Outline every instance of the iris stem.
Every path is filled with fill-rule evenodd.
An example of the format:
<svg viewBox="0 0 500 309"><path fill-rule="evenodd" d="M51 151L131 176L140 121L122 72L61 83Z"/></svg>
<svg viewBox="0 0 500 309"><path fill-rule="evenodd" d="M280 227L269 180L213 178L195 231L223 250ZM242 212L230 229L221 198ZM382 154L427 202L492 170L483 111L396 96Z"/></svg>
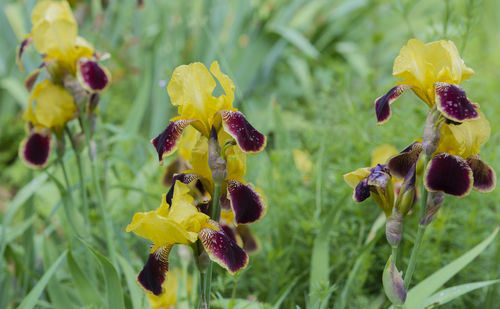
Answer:
<svg viewBox="0 0 500 309"><path fill-rule="evenodd" d="M213 262L214 261L210 260L206 271L206 275L204 276L203 289L203 299L207 308L210 308L210 302L211 284L212 276ZM221 183L215 183L214 188L214 192L212 202L211 219L218 222L220 218L220 207L219 203L220 191ZM203 279L203 274L201 276Z"/></svg>
<svg viewBox="0 0 500 309"><path fill-rule="evenodd" d="M63 174L65 185L66 194L61 197L64 210L66 216L71 227L75 234L79 235L77 222L75 213L73 209L71 209L71 205L75 205L74 204L71 192L71 188L67 171L65 166L64 161L61 155L59 155L57 160L61 168Z"/></svg>
<svg viewBox="0 0 500 309"><path fill-rule="evenodd" d="M418 253L422 244L426 226L420 224L421 221L424 217L426 212L428 191L426 189L424 183L424 179L422 179L421 190L422 194L421 201L421 206L420 210L419 223L417 234L412 251L410 257L409 263L406 270L404 280L406 291L409 288L414 271L415 270ZM424 154L424 172L426 168L430 158Z"/></svg>

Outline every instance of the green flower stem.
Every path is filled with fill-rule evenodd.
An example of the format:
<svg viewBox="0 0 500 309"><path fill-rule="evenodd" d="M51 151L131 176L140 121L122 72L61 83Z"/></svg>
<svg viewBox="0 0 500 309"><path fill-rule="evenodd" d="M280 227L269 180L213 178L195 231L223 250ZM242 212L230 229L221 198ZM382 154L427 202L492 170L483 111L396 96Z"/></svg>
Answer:
<svg viewBox="0 0 500 309"><path fill-rule="evenodd" d="M79 235L78 222L76 215L72 206L74 204L71 191L71 188L67 171L62 156L58 155L57 160L60 166L63 173L66 190L66 194L61 197L64 210L65 214L70 225L72 230L74 231L76 235Z"/></svg>
<svg viewBox="0 0 500 309"><path fill-rule="evenodd" d="M83 206L83 212L86 224L87 233L88 232L90 225L89 207L88 202L85 183L84 179L83 168L81 157L73 139L73 136L70 129L66 125L65 130L67 135L71 143L72 148L75 155L76 162L77 164L80 187L81 198Z"/></svg>
<svg viewBox="0 0 500 309"><path fill-rule="evenodd" d="M406 270L404 279L405 287L408 290L416 266L417 256L423 241L423 237L425 232L426 226L419 224L419 225L415 242L410 256L410 260ZM421 199L420 214L419 219L419 223L424 217L426 212L428 191L426 189L424 184L424 180L422 178L421 191L422 194ZM430 157L424 154L424 172L429 161Z"/></svg>
<svg viewBox="0 0 500 309"><path fill-rule="evenodd" d="M398 248L397 246L393 246L392 249L392 260L394 264L396 267L397 269L397 254Z"/></svg>
<svg viewBox="0 0 500 309"><path fill-rule="evenodd" d="M96 158L93 158L90 138L90 134L88 126L88 122L81 115L81 125L84 132L85 139L86 145L88 149L91 166L91 173L93 182L98 200L98 207L104 222L104 229L106 240L108 250L111 262L115 265L117 265L116 261L116 257L115 246L113 240L113 231L111 223L111 219L106 211L106 207L98 177L98 169L97 162Z"/></svg>
<svg viewBox="0 0 500 309"><path fill-rule="evenodd" d="M210 308L210 303L211 283L212 277L213 261L210 260L206 271L206 275L203 277L203 273L201 276L204 280L203 283L203 299L206 305L206 308ZM214 192L212 202L211 219L218 222L220 218L220 207L219 203L220 191L221 183L215 183L214 188Z"/></svg>

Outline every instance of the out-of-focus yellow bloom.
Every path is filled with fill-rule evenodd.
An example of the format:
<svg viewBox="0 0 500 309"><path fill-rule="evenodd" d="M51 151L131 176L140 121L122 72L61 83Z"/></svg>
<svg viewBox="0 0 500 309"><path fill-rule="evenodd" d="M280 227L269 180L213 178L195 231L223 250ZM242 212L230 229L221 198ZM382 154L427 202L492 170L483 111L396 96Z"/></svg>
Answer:
<svg viewBox="0 0 500 309"><path fill-rule="evenodd" d="M373 167L377 165L378 164L386 164L388 160L389 159L393 156L399 153L397 149L393 146L388 144L384 144L382 145L377 147L372 151L371 158L371 165L369 166Z"/></svg>
<svg viewBox="0 0 500 309"><path fill-rule="evenodd" d="M297 149L293 149L293 156L294 162L298 170L305 174L309 174L312 170L313 165L310 159L309 160L309 155L305 152L301 150Z"/></svg>
<svg viewBox="0 0 500 309"><path fill-rule="evenodd" d="M490 125L486 117L482 112L478 111L479 116L475 119L464 121L461 125L448 124L444 123L441 127L441 136L436 153L445 152L450 154L459 156L463 158L467 158L480 152L480 147L486 143L489 139L491 131Z"/></svg>
<svg viewBox="0 0 500 309"><path fill-rule="evenodd" d="M435 92L434 83L439 82L443 82L451 84L459 84L470 77L474 74L473 70L467 67L461 58L455 44L451 41L442 40L425 44L417 39L411 39L401 50L399 55L395 60L393 68L393 75L404 79L397 84L414 86L411 89L424 101L430 106L434 105Z"/></svg>
<svg viewBox="0 0 500 309"><path fill-rule="evenodd" d="M37 84L30 95L27 109L23 115L23 119L32 123L34 127L48 128L56 130L60 130L67 122L74 118L77 108L74 102L73 96L61 86L52 84L49 80L44 80Z"/></svg>
<svg viewBox="0 0 500 309"><path fill-rule="evenodd" d="M131 223L127 226L126 231L128 232L132 231L136 234L152 241L153 245L151 253L156 251L160 247L176 244L189 244L195 242L198 238L198 233L202 228L206 227L208 216L198 211L193 204L193 198L189 193L189 187L178 180L175 185L174 196L173 194L172 205L167 205L165 195L162 198L162 204L155 211L136 213L133 218Z"/></svg>
<svg viewBox="0 0 500 309"><path fill-rule="evenodd" d="M234 84L229 77L221 72L219 67L218 62L214 61L210 67L210 73L203 64L198 62L187 65L182 65L176 68L172 74L172 78L168 85L167 90L173 105L178 106L178 116L170 120L172 121L183 119L199 120L191 124L208 138L211 128L215 123L217 112L222 110L235 111L237 110L231 106L234 99ZM213 77L214 75L223 89L225 94L218 97L213 96L212 94L216 86L216 82Z"/></svg>

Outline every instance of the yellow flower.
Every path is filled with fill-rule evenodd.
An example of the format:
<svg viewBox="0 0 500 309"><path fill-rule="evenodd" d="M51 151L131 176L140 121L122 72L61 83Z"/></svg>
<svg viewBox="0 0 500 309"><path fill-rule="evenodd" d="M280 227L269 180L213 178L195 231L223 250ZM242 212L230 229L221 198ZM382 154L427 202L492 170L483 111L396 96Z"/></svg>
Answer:
<svg viewBox="0 0 500 309"><path fill-rule="evenodd" d="M377 147L372 151L371 158L371 167L373 167L377 165L378 164L386 164L388 160L389 159L393 156L399 153L397 149L393 146L388 144L384 144L382 145Z"/></svg>
<svg viewBox="0 0 500 309"><path fill-rule="evenodd" d="M148 298L150 305L152 309L168 309L177 307L177 296L178 284L177 273L178 272L174 271L167 272L165 281L162 286L164 292L158 296L157 296L152 293L148 293L146 294Z"/></svg>
<svg viewBox="0 0 500 309"><path fill-rule="evenodd" d="M452 41L448 41L442 40L425 44L417 39L411 39L401 50L394 62L393 71L393 75L404 79L397 84L412 86L412 90L425 102L430 106L434 106L435 96L434 83L439 82L443 82L451 84L459 84L470 77L474 74L473 70L467 67L461 58L455 45Z"/></svg>
<svg viewBox="0 0 500 309"><path fill-rule="evenodd" d="M209 217L203 213L199 212L193 204L193 198L189 193L189 186L177 180L175 187L172 201L172 205L168 205L166 201L165 194L162 198L162 204L154 211L144 212L135 214L131 223L127 226L126 231L128 232L132 231L136 234L152 241L153 245L151 253L156 251L160 247L176 244L189 244L195 242L198 238L198 233L206 224Z"/></svg>
<svg viewBox="0 0 500 309"><path fill-rule="evenodd" d="M486 143L490 137L491 129L488 120L482 112L478 111L479 116L475 119L465 121L459 125L443 123L440 130L441 132L441 136L436 153L445 152L450 154L459 156L463 158L467 158L480 152L480 147Z"/></svg>
<svg viewBox="0 0 500 309"><path fill-rule="evenodd" d="M200 136L200 133L194 128L190 126L186 128L182 137L179 142L178 147L178 154L183 160L187 162L191 160L192 152L193 148L194 148Z"/></svg>
<svg viewBox="0 0 500 309"><path fill-rule="evenodd" d="M214 125L218 111L226 110L231 111L237 110L231 106L234 99L234 84L229 77L221 72L218 64L215 60L210 67L210 73L203 64L198 62L187 65L182 65L176 68L173 73L172 78L167 87L167 90L173 105L178 106L178 116L170 120L175 121L180 119L193 120L198 120L191 124L203 134L208 137L212 126ZM213 76L215 76L225 93L225 94L218 97L213 96L213 92L216 86L216 82Z"/></svg>
<svg viewBox="0 0 500 309"><path fill-rule="evenodd" d="M44 80L35 86L29 98L28 107L22 118L30 122L35 126L43 128L48 128L56 130L60 130L67 122L74 118L77 108L74 102L73 96L61 86L52 84L49 80Z"/></svg>
<svg viewBox="0 0 500 309"><path fill-rule="evenodd" d="M344 180L350 187L354 189L361 181L370 175L370 168L359 168L354 171L343 175Z"/></svg>

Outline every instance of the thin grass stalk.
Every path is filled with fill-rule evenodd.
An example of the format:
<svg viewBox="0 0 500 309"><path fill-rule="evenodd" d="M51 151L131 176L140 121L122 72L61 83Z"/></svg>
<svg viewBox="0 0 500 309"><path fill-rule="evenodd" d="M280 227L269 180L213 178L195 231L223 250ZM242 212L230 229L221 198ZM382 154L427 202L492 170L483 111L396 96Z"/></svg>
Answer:
<svg viewBox="0 0 500 309"><path fill-rule="evenodd" d="M63 205L64 211L71 228L76 235L80 235L77 222L78 222L75 216L74 210L71 208L74 203L71 191L71 186L69 180L68 174L62 156L58 154L57 160L61 168L63 175L65 186L65 191L62 196L61 199Z"/></svg>

